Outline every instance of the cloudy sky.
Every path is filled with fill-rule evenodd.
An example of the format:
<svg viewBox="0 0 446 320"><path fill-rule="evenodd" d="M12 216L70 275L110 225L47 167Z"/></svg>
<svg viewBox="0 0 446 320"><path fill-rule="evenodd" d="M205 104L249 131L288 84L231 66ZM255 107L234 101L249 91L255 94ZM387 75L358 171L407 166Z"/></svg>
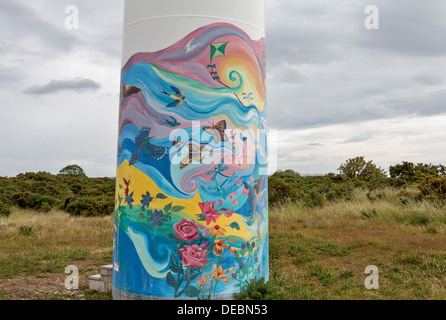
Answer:
<svg viewBox="0 0 446 320"><path fill-rule="evenodd" d="M336 172L340 164L347 159L362 155L387 170L389 166L404 161L445 164L446 148L446 21L444 17L446 2L435 0L330 0L266 0L268 80L268 111L269 129L278 129L278 169L295 169L303 174ZM0 0L0 91L1 103L0 126L1 143L0 154L0 176L14 176L22 172L46 171L56 173L66 165L74 163L81 165L89 176L115 176L123 0L69 0ZM79 29L67 30L65 7L75 5L79 10ZM364 8L374 4L379 10L379 29L367 29L364 23L368 16Z"/></svg>

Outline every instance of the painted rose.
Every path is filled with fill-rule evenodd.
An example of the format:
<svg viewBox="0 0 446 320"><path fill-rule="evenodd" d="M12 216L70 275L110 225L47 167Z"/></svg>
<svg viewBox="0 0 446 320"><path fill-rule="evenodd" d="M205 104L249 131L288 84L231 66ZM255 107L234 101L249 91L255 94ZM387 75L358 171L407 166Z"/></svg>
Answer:
<svg viewBox="0 0 446 320"><path fill-rule="evenodd" d="M184 246L184 249L180 249L179 251L182 258L182 259L181 263L186 266L193 268L199 268L201 267L208 262L206 257L207 255L207 249L205 249L201 246L195 244L191 246Z"/></svg>
<svg viewBox="0 0 446 320"><path fill-rule="evenodd" d="M193 220L189 220L189 221L183 218L179 221L179 222L173 225L173 229L174 228L176 233L175 234L178 239L185 241L191 241L195 239L199 239L200 237L199 233L199 229L195 221Z"/></svg>
<svg viewBox="0 0 446 320"><path fill-rule="evenodd" d="M222 215L215 208L216 201L212 202L207 201L207 202L198 204L202 212L205 216L205 220L207 225L208 225L212 222L217 222L218 218Z"/></svg>

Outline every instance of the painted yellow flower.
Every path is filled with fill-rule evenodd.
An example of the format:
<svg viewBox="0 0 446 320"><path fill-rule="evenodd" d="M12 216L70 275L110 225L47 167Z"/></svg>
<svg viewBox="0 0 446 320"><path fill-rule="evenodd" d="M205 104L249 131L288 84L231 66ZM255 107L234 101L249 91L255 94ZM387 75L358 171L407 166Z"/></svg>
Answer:
<svg viewBox="0 0 446 320"><path fill-rule="evenodd" d="M213 251L216 256L221 256L223 254L224 250L224 249L229 248L229 244L222 244L228 239L224 239L215 242Z"/></svg>
<svg viewBox="0 0 446 320"><path fill-rule="evenodd" d="M220 279L224 282L228 282L232 280L230 279L226 279L229 275L230 274L225 274L227 270L228 269L223 270L221 265L218 266L218 268L215 264L212 269L211 277L213 277L220 281Z"/></svg>
<svg viewBox="0 0 446 320"><path fill-rule="evenodd" d="M197 284L205 286L203 285L205 285L213 281L214 280L207 279L209 278L209 274L204 274L197 280Z"/></svg>
<svg viewBox="0 0 446 320"><path fill-rule="evenodd" d="M216 226L212 227L209 229L209 233L213 236L217 238L220 236L224 236L226 232L226 230L218 225L214 225Z"/></svg>

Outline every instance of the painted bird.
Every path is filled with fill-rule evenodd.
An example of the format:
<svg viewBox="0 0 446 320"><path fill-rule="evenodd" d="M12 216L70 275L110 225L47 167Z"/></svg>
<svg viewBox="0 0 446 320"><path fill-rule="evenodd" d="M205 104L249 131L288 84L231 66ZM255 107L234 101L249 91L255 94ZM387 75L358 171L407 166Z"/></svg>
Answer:
<svg viewBox="0 0 446 320"><path fill-rule="evenodd" d="M142 90L138 87L130 85L125 85L124 82L121 82L121 86L120 95L121 103L123 104L126 98L130 97L130 96L138 93Z"/></svg>
<svg viewBox="0 0 446 320"><path fill-rule="evenodd" d="M251 209L252 214L250 220L253 221L256 213L257 213L258 224L257 227L257 231L259 239L261 239L260 230L261 224L263 217L263 209L267 204L267 197L265 197L265 193L267 189L266 185L267 181L265 175L263 177L255 181L254 187L250 186L247 182L243 182L245 188L248 192L248 198L247 200Z"/></svg>
<svg viewBox="0 0 446 320"><path fill-rule="evenodd" d="M194 38L192 38L185 47L185 51L183 52L187 53L193 50L197 47L198 47L198 44L193 44Z"/></svg>
<svg viewBox="0 0 446 320"><path fill-rule="evenodd" d="M186 99L186 98L183 91L173 86L171 86L171 89L175 92L174 94L170 94L163 90L162 93L167 95L171 98L175 100L174 101L167 105L166 108L170 108L179 106L183 104Z"/></svg>
<svg viewBox="0 0 446 320"><path fill-rule="evenodd" d="M165 158L168 154L168 148L162 146L154 145L151 141L154 137L150 137L150 133L151 129L146 127L143 127L135 138L135 147L137 150L131 157L130 162L129 160L129 165L132 166L140 160L140 155L144 155L147 159L161 160Z"/></svg>

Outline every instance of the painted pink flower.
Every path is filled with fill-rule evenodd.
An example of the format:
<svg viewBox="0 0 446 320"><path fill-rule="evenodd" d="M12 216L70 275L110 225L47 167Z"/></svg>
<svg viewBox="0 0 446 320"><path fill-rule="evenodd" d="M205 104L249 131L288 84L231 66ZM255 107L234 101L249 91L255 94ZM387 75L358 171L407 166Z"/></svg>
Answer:
<svg viewBox="0 0 446 320"><path fill-rule="evenodd" d="M239 202L238 198L237 200L236 198L232 203L233 206L237 206Z"/></svg>
<svg viewBox="0 0 446 320"><path fill-rule="evenodd" d="M237 195L237 192L233 192L229 195L228 199L229 197L229 200L233 200L231 199L235 198L233 197Z"/></svg>
<svg viewBox="0 0 446 320"><path fill-rule="evenodd" d="M241 186L243 183L243 179L239 179L236 184L237 186Z"/></svg>
<svg viewBox="0 0 446 320"><path fill-rule="evenodd" d="M249 190L247 190L246 188L242 190L242 194L246 196L247 195L249 194Z"/></svg>
<svg viewBox="0 0 446 320"><path fill-rule="evenodd" d="M234 214L234 209L230 209L232 210L226 213L225 214L226 217L229 218Z"/></svg>
<svg viewBox="0 0 446 320"><path fill-rule="evenodd" d="M208 225L212 222L216 222L221 215L215 208L216 201L212 202L207 201L207 202L198 204L202 212L205 216L205 220L207 225Z"/></svg>
<svg viewBox="0 0 446 320"><path fill-rule="evenodd" d="M182 258L181 263L186 266L193 268L199 268L201 267L208 262L207 259L207 249L205 249L201 246L195 244L191 246L184 246L184 249L180 249L179 251Z"/></svg>
<svg viewBox="0 0 446 320"><path fill-rule="evenodd" d="M195 239L199 239L200 238L199 233L199 229L195 221L193 220L189 220L189 221L183 218L179 222L173 225L174 230L175 229L177 238L184 241L191 241Z"/></svg>
<svg viewBox="0 0 446 320"><path fill-rule="evenodd" d="M223 202L220 198L218 201L218 206L222 206L223 204Z"/></svg>

